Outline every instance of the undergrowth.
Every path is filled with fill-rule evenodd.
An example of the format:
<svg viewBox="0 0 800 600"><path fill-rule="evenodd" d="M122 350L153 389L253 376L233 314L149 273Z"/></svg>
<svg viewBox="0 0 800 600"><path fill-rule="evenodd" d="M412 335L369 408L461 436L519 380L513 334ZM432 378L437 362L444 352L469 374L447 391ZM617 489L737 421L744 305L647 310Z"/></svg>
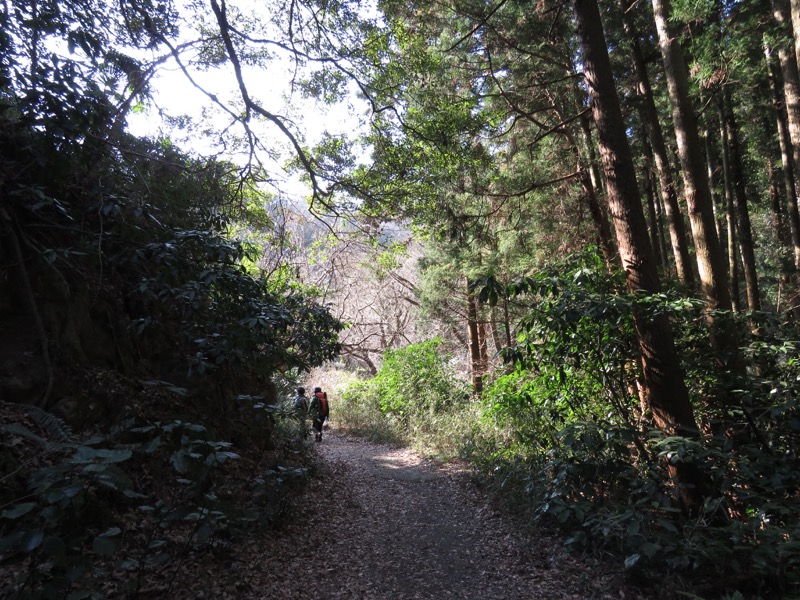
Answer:
<svg viewBox="0 0 800 600"><path fill-rule="evenodd" d="M458 380L450 366L450 358L443 350L442 340L434 339L401 349L387 351L382 368L373 379L354 379L347 382L338 393L335 422L349 432L380 443L408 445L428 456L448 459L458 455L460 447L465 444L477 416L476 406L470 401L469 388Z"/></svg>
<svg viewBox="0 0 800 600"><path fill-rule="evenodd" d="M222 558L235 555L242 537L263 528L276 528L291 514L294 498L309 477L309 457L301 456L313 446L299 443L280 406L266 404L262 398L250 396L240 398L250 416L250 439L269 440L270 450L250 443L241 448L212 436L205 424L176 418L159 421L127 420L105 434L76 435L57 417L34 408L0 426L0 457L3 485L0 516L0 573L5 597L22 599L67 598L71 600L138 594L155 573L171 573L173 583L188 552ZM4 405L3 414L24 413L26 409ZM248 466L240 470L236 465L245 452Z"/></svg>

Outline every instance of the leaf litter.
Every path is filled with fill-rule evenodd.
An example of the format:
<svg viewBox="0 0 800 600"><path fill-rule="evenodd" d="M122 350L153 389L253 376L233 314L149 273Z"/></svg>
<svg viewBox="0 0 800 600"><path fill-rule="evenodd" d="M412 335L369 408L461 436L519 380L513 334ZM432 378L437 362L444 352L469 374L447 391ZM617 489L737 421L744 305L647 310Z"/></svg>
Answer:
<svg viewBox="0 0 800 600"><path fill-rule="evenodd" d="M537 599L633 599L657 598L627 582L618 563L609 563L592 556L575 556L566 551L560 538L516 525L512 516L495 511L485 494L473 484L467 472L455 465L439 465L422 459L409 449L386 447L330 430L318 448L319 458L318 471L294 506L292 519L281 528L249 540L233 559L205 564L181 594L178 586L171 588L177 598L239 598L403 600L422 599L528 600Z"/></svg>

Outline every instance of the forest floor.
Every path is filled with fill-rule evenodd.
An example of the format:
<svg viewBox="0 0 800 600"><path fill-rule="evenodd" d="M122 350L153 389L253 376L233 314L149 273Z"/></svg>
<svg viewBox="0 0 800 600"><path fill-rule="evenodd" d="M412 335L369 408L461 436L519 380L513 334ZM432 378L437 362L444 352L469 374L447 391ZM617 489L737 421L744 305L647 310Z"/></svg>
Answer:
<svg viewBox="0 0 800 600"><path fill-rule="evenodd" d="M262 598L398 600L415 599L537 600L574 599L645 599L673 597L661 587L659 592L638 589L626 582L619 563L607 563L590 556L577 557L566 552L559 538L514 525L513 517L499 513L462 468L452 465L440 465L424 460L410 450L374 444L330 430L317 447L321 458L319 469L294 508L294 517L280 529L245 543L235 561L209 563L203 570L201 581L195 580L183 589L194 598Z"/></svg>

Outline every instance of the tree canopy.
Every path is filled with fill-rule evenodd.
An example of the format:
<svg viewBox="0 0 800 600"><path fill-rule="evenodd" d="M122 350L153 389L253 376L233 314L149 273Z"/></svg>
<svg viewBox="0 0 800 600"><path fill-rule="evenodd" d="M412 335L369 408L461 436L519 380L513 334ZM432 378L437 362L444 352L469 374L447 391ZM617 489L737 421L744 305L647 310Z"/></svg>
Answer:
<svg viewBox="0 0 800 600"><path fill-rule="evenodd" d="M516 495L534 519L550 519L571 530L570 543L614 547L629 571L665 568L702 580L706 571L725 583L723 592L774 595L796 586L797 568L797 317L800 312L800 222L796 184L800 169L800 9L792 2L541 2L456 0L446 3L291 0L267 3L46 0L9 0L0 17L0 319L5 346L0 364L0 400L27 405L53 428L129 428L96 444L71 441L75 455L2 493L0 551L33 557L58 545L107 544L97 531L69 541L59 527L70 520L72 475L89 498L97 482L78 466L93 463L118 493L136 494L131 479L108 466L127 461L126 435L153 451L167 438L175 471L195 477L197 506L210 511L217 498L207 475L231 449L206 432L206 423L244 444L294 426L280 399L313 368L324 365L369 378L337 390L358 419L375 418L405 435L430 441L448 431L450 450L468 458L497 489ZM158 381L180 397L177 410L198 410L198 427L106 404L100 410L85 388L95 368L137 381ZM136 136L129 124L143 116L160 123L156 136ZM38 442L33 431L5 425L0 432ZM56 518L48 508L55 496L65 512ZM167 107L163 89L183 90ZM59 553L59 568L69 573L69 553ZM25 486L37 490L35 501L23 501Z"/></svg>

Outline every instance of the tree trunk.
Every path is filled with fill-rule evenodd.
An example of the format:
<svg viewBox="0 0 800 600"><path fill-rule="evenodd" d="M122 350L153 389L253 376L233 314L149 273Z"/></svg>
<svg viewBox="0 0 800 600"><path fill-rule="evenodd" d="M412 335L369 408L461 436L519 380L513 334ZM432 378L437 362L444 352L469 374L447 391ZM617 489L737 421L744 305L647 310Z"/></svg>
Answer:
<svg viewBox="0 0 800 600"><path fill-rule="evenodd" d="M620 0L624 27L629 42L633 69L633 75L640 98L639 112L648 134L654 157L654 164L658 177L662 203L668 224L676 271L679 281L690 288L694 288L694 278L688 248L688 242L683 218L680 209L673 179L669 166L668 154L656 108L651 85L636 32L627 13L628 9L628 0Z"/></svg>
<svg viewBox="0 0 800 600"><path fill-rule="evenodd" d="M726 232L724 224L724 220L720 215L719 207L721 206L720 198L716 188L715 177L716 169L713 162L713 156L709 133L707 131L702 136L704 141L708 182L712 197L712 203L716 229L719 242L722 248L726 247Z"/></svg>
<svg viewBox="0 0 800 600"><path fill-rule="evenodd" d="M761 311L761 305L751 224L745 189L746 184L737 124L731 103L729 88L725 88L719 101L724 135L723 142L728 151L729 163L736 213L736 225L743 269L748 307L749 311Z"/></svg>
<svg viewBox="0 0 800 600"><path fill-rule="evenodd" d="M470 288L469 281L467 281L467 291L466 295L467 309L467 326L469 337L469 348L471 375L474 392L479 398L482 394L483 390L483 370L481 364L481 342L479 330L477 305L475 296Z"/></svg>
<svg viewBox="0 0 800 600"><path fill-rule="evenodd" d="M800 213L798 209L797 191L796 187L797 177L800 172L800 153L797 148L800 143L800 116L798 110L800 103L796 95L800 93L800 83L797 79L797 62L794 60L794 70L789 59L784 55L782 60L779 52L780 75L771 56L773 51L765 45L765 55L768 62L778 136L780 146L786 198L786 216L789 226L796 274L800 274ZM787 92L792 93L794 110L792 118L795 125L795 137L791 134ZM790 80L788 85L784 82L784 95L781 95L779 85L782 74ZM780 13L775 19L780 19Z"/></svg>
<svg viewBox="0 0 800 600"><path fill-rule="evenodd" d="M489 347L488 330L486 319L482 314L483 312L480 300L475 296L476 312L478 319L479 360L479 372L482 379L489 372L489 355L488 351ZM481 387L481 392L483 389L483 381Z"/></svg>
<svg viewBox="0 0 800 600"><path fill-rule="evenodd" d="M730 291L732 300L732 307L735 312L741 312L738 272L738 259L736 249L736 225L730 165L728 148L727 144L726 123L722 120L720 135L721 139L723 183L726 213L727 237L727 249Z"/></svg>
<svg viewBox="0 0 800 600"><path fill-rule="evenodd" d="M664 250L664 238L659 214L660 208L655 192L655 177L653 171L653 149L650 145L650 140L646 132L642 132L642 152L644 156L645 171L644 176L644 193L647 204L647 218L650 224L650 245L653 249L653 257L658 268L667 270L667 256Z"/></svg>
<svg viewBox="0 0 800 600"><path fill-rule="evenodd" d="M595 195L600 195L604 194L603 181L598 167L598 163L595 155L591 129L591 123L588 115L583 114L580 119L581 130L588 156L588 164L591 181Z"/></svg>
<svg viewBox="0 0 800 600"><path fill-rule="evenodd" d="M667 263L668 251L666 237L664 234L665 226L664 207L661 200L661 197L657 195L655 198L656 220L657 224L657 240L660 246L660 253L663 258L664 268L667 269Z"/></svg>
<svg viewBox="0 0 800 600"><path fill-rule="evenodd" d="M615 251L608 222L595 192L596 189L592 179L583 166L579 165L579 177L589 209L598 237L599 246L607 266L610 272L618 267L615 258Z"/></svg>
<svg viewBox="0 0 800 600"><path fill-rule="evenodd" d="M597 162L592 144L592 137L589 117L584 113L580 119L582 139L580 144L569 128L564 128L563 133L574 150L577 158L577 172L598 238L598 244L607 266L609 273L619 267L615 259L617 254L612 241L612 236L607 216L598 197L598 193L603 193L602 182L597 166ZM583 106L584 92L575 84L574 89L576 106ZM559 118L563 122L567 121L566 116L559 113Z"/></svg>
<svg viewBox="0 0 800 600"><path fill-rule="evenodd" d="M792 28L792 33L795 57L796 62L800 65L800 0L790 0L789 11L790 9Z"/></svg>
<svg viewBox="0 0 800 600"><path fill-rule="evenodd" d="M655 262L657 269L664 269L666 266L666 260L661 251L662 246L660 238L661 234L656 212L656 206L657 202L655 198L653 171L651 167L652 163L652 152L648 140L643 135L642 143L645 155L644 188L651 245L653 252Z"/></svg>
<svg viewBox="0 0 800 600"><path fill-rule="evenodd" d="M693 236L699 276L705 300L710 310L731 310L731 301L723 255L717 238L713 212L713 203L706 175L696 118L688 93L688 73L681 47L668 27L670 7L669 0L652 0L654 14L672 112L673 123L684 184L684 189ZM724 340L717 340L721 347L725 345Z"/></svg>
<svg viewBox="0 0 800 600"><path fill-rule="evenodd" d="M506 338L507 346L510 347L512 346L512 337L511 330L510 317L507 298L503 298L503 308L504 330Z"/></svg>
<svg viewBox="0 0 800 600"><path fill-rule="evenodd" d="M592 112L597 129L599 150L606 179L608 204L616 232L619 253L626 276L628 288L632 292L656 293L660 286L653 260L635 174L634 166L616 91L596 0L575 0L573 4L579 38L583 51L585 81L590 94ZM643 380L649 406L656 424L664 431L695 437L698 431L668 319L662 315L646 315L637 310L633 317L642 357ZM676 480L683 507L690 509L698 505L702 496L703 478L695 463L680 462L669 467Z"/></svg>
<svg viewBox="0 0 800 600"><path fill-rule="evenodd" d="M788 238L786 234L781 201L782 197L776 173L777 169L772 152L768 152L766 157L769 193L769 202L772 213L771 226L777 233L777 238L781 245L788 245ZM769 130L769 123L765 123L765 130Z"/></svg>
<svg viewBox="0 0 800 600"><path fill-rule="evenodd" d="M501 318L498 313L500 312L497 305L491 307L491 328L492 338L496 353L506 347L506 345L502 337L500 328Z"/></svg>

